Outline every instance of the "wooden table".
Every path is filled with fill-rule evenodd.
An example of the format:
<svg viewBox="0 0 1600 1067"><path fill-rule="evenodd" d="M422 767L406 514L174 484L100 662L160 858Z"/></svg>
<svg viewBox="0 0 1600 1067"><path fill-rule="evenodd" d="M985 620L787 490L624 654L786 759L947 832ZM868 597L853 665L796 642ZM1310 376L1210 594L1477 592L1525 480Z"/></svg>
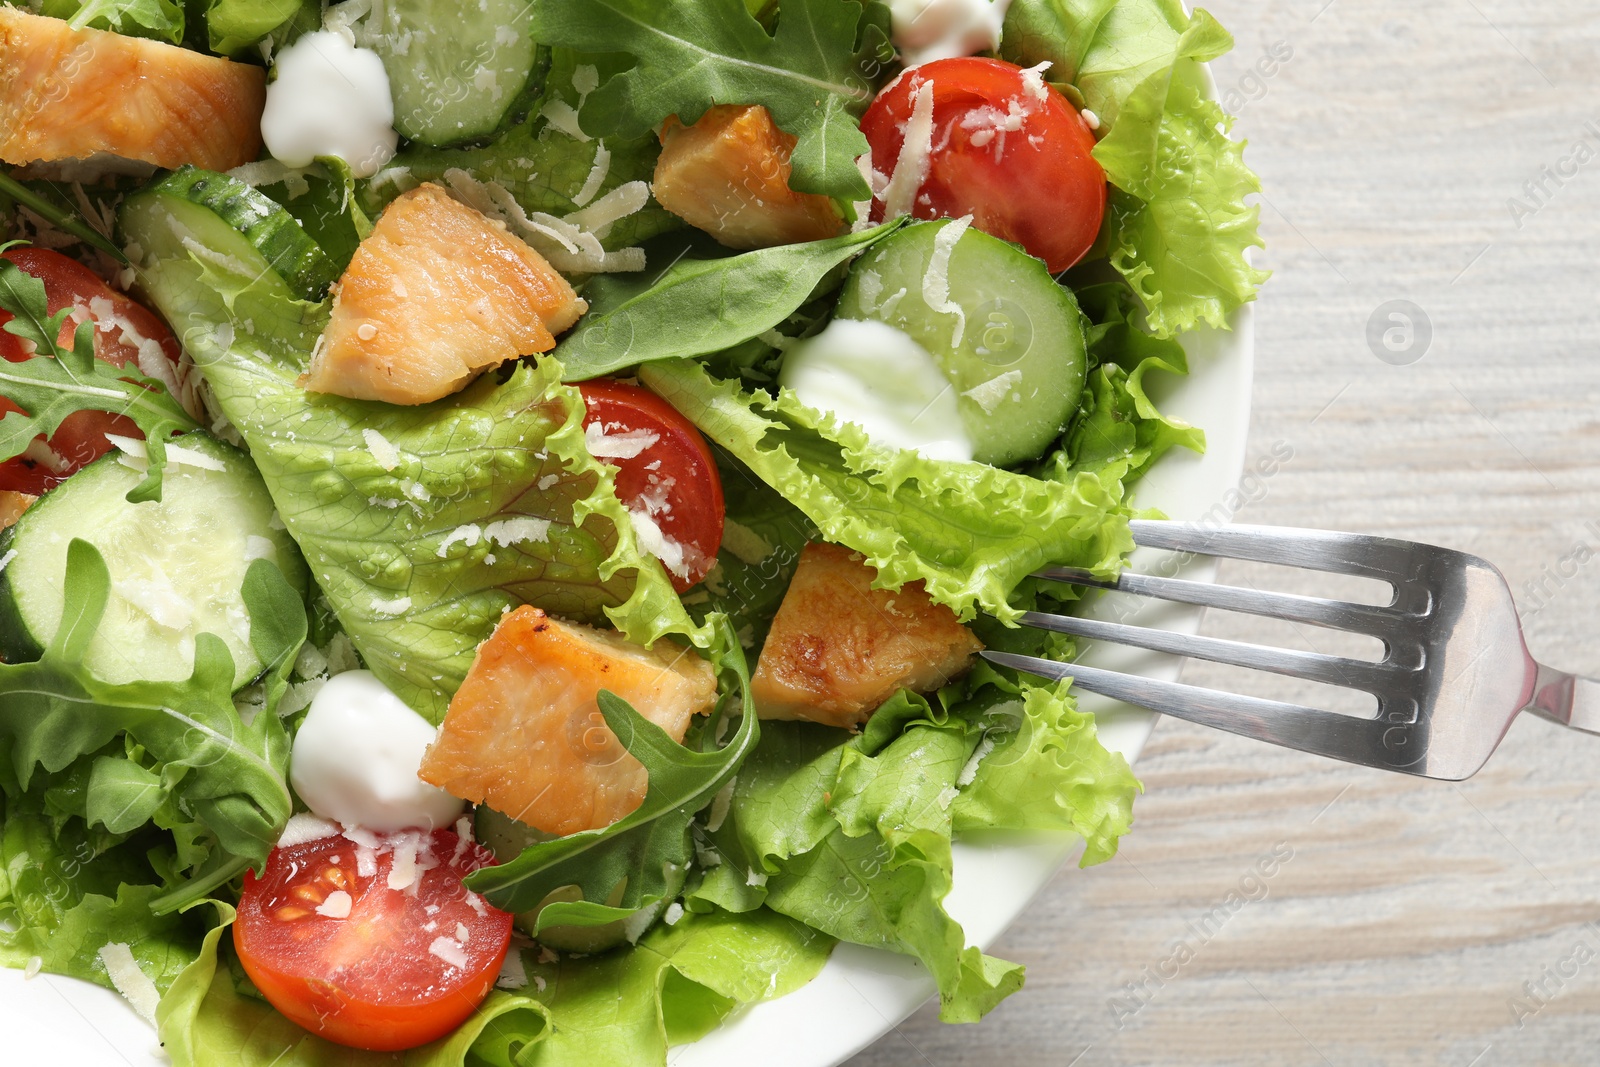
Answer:
<svg viewBox="0 0 1600 1067"><path fill-rule="evenodd" d="M1554 665L1600 677L1600 10L1593 0L1423 0L1402 4L1363 0L1217 0L1206 5L1237 35L1236 51L1213 65L1221 91L1241 94L1237 131L1264 183L1262 264L1276 271L1258 303L1258 368L1250 453L1293 452L1237 516L1238 521L1351 529L1430 541L1489 557L1513 580L1535 654ZM1600 740L1529 718L1518 721L1485 772L1456 786L1331 763L1170 720L1161 723L1137 769L1148 790L1120 856L1098 869L1063 871L993 950L1028 965L1028 985L977 1027L942 1027L928 1006L852 1064L1025 1065L1491 1065L1600 1063ZM1418 362L1391 366L1368 349L1368 318L1390 300L1411 300L1431 321L1432 342ZM1206 632L1330 651L1353 650L1330 636L1212 617ZM1292 588L1269 568L1224 567L1222 580ZM1232 675L1190 664L1185 680L1218 685ZM1277 681L1253 690L1312 700L1311 691ZM1285 45L1293 54L1264 77L1253 65Z"/></svg>

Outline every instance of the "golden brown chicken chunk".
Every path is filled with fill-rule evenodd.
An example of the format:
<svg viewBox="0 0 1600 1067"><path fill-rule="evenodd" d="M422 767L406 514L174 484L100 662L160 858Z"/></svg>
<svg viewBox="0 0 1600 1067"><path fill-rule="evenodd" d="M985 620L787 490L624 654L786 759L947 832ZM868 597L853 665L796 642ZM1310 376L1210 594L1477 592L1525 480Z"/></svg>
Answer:
<svg viewBox="0 0 1600 1067"><path fill-rule="evenodd" d="M308 390L405 405L428 403L460 390L485 370L513 358L551 350L555 336L572 326L587 308L568 282L527 244L505 230L504 225L455 200L438 185L424 184L393 201L357 250L338 286L329 324L302 383Z"/></svg>
<svg viewBox="0 0 1600 1067"><path fill-rule="evenodd" d="M814 543L806 547L759 658L752 689L760 716L771 719L802 719L851 729L866 721L876 708L902 687L924 693L938 688L968 669L982 645L947 607L932 602L919 581L895 591L871 588L876 573L860 555L840 546Z"/></svg>
<svg viewBox="0 0 1600 1067"><path fill-rule="evenodd" d="M102 153L173 169L187 163L222 172L256 159L261 147L260 122L265 103L265 71L260 67L206 55L169 44L91 29L76 30L63 21L0 5L0 159L12 164L92 158Z"/></svg>
<svg viewBox="0 0 1600 1067"><path fill-rule="evenodd" d="M750 249L829 238L843 231L844 221L829 197L794 192L789 188L790 160L797 139L777 128L765 107L723 105L710 108L693 126L686 127L674 117L668 120L661 133L663 149L654 174L653 193L662 206L731 248Z"/></svg>
<svg viewBox="0 0 1600 1067"><path fill-rule="evenodd" d="M597 695L603 689L613 692L678 741L683 738L693 715L710 711L718 690L712 667L692 651L663 640L648 650L613 633L550 618L537 608L524 606L505 616L493 635L478 648L477 656L421 766L420 777L460 798L487 805L544 832L561 835L608 826L635 810L646 796L647 776L644 767L622 747L598 710Z"/></svg>

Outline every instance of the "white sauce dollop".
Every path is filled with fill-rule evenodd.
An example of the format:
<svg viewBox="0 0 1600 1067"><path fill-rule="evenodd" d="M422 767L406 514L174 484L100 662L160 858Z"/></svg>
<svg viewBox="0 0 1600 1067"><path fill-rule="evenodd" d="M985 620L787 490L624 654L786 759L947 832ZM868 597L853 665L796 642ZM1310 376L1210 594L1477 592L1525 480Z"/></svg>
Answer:
<svg viewBox="0 0 1600 1067"><path fill-rule="evenodd" d="M1011 0L888 0L892 18L892 40L908 67L936 60L998 50L1002 26Z"/></svg>
<svg viewBox="0 0 1600 1067"><path fill-rule="evenodd" d="M356 177L371 177L395 155L399 137L393 128L394 107L388 78L378 53L355 45L341 33L324 30L306 34L277 56L275 80L269 84L261 128L264 142L273 157L290 168L309 166L317 156L335 156L347 161Z"/></svg>
<svg viewBox="0 0 1600 1067"><path fill-rule="evenodd" d="M382 834L404 829L449 827L462 813L465 802L418 779L418 771L425 751L435 738L436 729L404 703L369 671L349 671L331 678L317 694L292 746L289 781L313 813L349 827L357 826Z"/></svg>
<svg viewBox="0 0 1600 1067"><path fill-rule="evenodd" d="M857 424L873 442L889 447L914 450L929 459L971 461L974 447L964 428L955 391L932 356L907 334L883 322L834 319L818 334L788 350L779 382L808 407L833 414L840 422Z"/></svg>

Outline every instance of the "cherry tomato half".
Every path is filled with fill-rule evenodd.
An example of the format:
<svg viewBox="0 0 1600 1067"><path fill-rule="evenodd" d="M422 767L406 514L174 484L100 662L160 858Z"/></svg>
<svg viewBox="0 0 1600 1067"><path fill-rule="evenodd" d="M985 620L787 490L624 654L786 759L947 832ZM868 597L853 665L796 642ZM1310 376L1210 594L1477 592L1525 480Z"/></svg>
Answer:
<svg viewBox="0 0 1600 1067"><path fill-rule="evenodd" d="M246 973L275 1008L308 1031L342 1045L384 1052L412 1048L452 1032L479 1006L495 982L509 944L512 916L491 906L463 886L464 875L497 862L487 849L444 830L391 835L392 850L375 854L340 835L272 851L261 876L246 872L233 940ZM388 885L398 857L408 849L416 856L415 882L395 890Z"/></svg>
<svg viewBox="0 0 1600 1067"><path fill-rule="evenodd" d="M579 385L587 408L584 425L591 438L591 451L606 453L596 457L616 467L616 491L624 505L654 522L668 543L682 549L682 560L662 559L679 594L701 581L714 566L723 533L725 509L720 477L711 450L697 428L666 401L642 387L608 379L596 379Z"/></svg>
<svg viewBox="0 0 1600 1067"><path fill-rule="evenodd" d="M89 268L57 252L33 247L18 247L3 254L22 271L44 282L48 312L53 315L64 308L75 308L95 322L95 349L97 357L120 368L130 363L140 368L141 344L158 346L145 357L164 359L176 370L181 352L177 339L157 316L125 295L115 291ZM68 416L41 450L0 463L0 490L40 495L111 449L106 433L142 439L143 433L131 419L108 413L81 411ZM0 358L19 363L31 357L21 338L0 328ZM65 348L72 347L78 323L71 315L64 322L56 343ZM23 409L0 393L0 415ZM9 312L0 311L0 327L12 318Z"/></svg>
<svg viewBox="0 0 1600 1067"><path fill-rule="evenodd" d="M1096 141L1081 115L1061 93L1012 64L994 59L974 57L939 60L911 68L884 89L866 112L860 127L871 145L873 169L885 175L893 175L921 87L932 85L933 145L926 177L914 196L911 214L918 219L955 218L971 214L977 229L1018 244L1057 273L1075 264L1094 244L1104 216L1107 194L1105 172L1091 154ZM873 220L882 220L885 205L878 199L873 206Z"/></svg>

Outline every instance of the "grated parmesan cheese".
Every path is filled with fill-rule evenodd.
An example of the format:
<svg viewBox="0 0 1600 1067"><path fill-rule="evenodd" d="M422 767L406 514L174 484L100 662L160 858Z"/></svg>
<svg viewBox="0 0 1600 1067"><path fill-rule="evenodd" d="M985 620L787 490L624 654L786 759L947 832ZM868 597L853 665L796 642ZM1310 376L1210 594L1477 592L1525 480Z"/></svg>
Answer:
<svg viewBox="0 0 1600 1067"><path fill-rule="evenodd" d="M193 449L174 444L166 444L165 453L169 464L196 468L216 472L226 471L226 466L221 460ZM136 470L144 470L148 462L147 444L144 440L106 433L104 438L123 453L120 460L124 465Z"/></svg>
<svg viewBox="0 0 1600 1067"><path fill-rule="evenodd" d="M387 472L392 471L398 466L400 458L398 449L377 430L368 428L363 431L363 438L369 452L381 468Z"/></svg>
<svg viewBox="0 0 1600 1067"><path fill-rule="evenodd" d="M670 538L663 532L650 514L643 510L629 509L628 513L639 547L644 551L656 557L669 572L684 580L688 579L690 571L685 559L685 550L682 544Z"/></svg>
<svg viewBox="0 0 1600 1067"><path fill-rule="evenodd" d="M521 951L514 946L504 958L496 983L497 988L511 990L523 989L529 983Z"/></svg>
<svg viewBox="0 0 1600 1067"><path fill-rule="evenodd" d="M434 939L429 948L429 952L443 961L448 965L460 969L465 969L468 961L466 954L461 945L447 937L441 936Z"/></svg>
<svg viewBox="0 0 1600 1067"><path fill-rule="evenodd" d="M352 908L352 899L349 893L343 890L335 890L319 905L315 909L316 914L326 917L343 919L350 915Z"/></svg>
<svg viewBox="0 0 1600 1067"><path fill-rule="evenodd" d="M298 813L290 817L277 842L278 847L287 848L338 835L340 831L337 824L309 813Z"/></svg>
<svg viewBox="0 0 1600 1067"><path fill-rule="evenodd" d="M602 424L595 422L585 426L585 443L590 455L597 459L632 459L659 442L659 435L647 430L635 430L608 434Z"/></svg>
<svg viewBox="0 0 1600 1067"><path fill-rule="evenodd" d="M486 540L502 548L524 542L547 542L551 520L529 517L518 517L491 523L485 528L484 535Z"/></svg>
<svg viewBox="0 0 1600 1067"><path fill-rule="evenodd" d="M922 281L922 295L930 310L939 314L953 314L958 318L952 336L952 348L959 348L964 333L966 321L964 309L949 298L949 272L951 256L956 245L971 224L972 216L968 215L944 225L934 237L934 249Z"/></svg>
<svg viewBox="0 0 1600 1067"><path fill-rule="evenodd" d="M417 846L414 840L407 838L396 843L390 870L387 879L388 889L395 891L404 891L415 885L419 876L417 862Z"/></svg>
<svg viewBox="0 0 1600 1067"><path fill-rule="evenodd" d="M902 146L887 187L883 193L885 221L911 214L915 196L927 177L932 150L933 116L933 86L931 81L923 81L916 91L912 116L907 125Z"/></svg>
<svg viewBox="0 0 1600 1067"><path fill-rule="evenodd" d="M397 617L402 615L409 610L412 604L412 599L408 596L404 596L391 600L385 600L374 598L371 605L373 613L380 616Z"/></svg>
<svg viewBox="0 0 1600 1067"><path fill-rule="evenodd" d="M463 544L469 549L476 546L480 542L482 535L482 529L476 525L464 525L457 528L442 541L436 551L436 556L441 559L446 558L452 545L459 543Z"/></svg>
<svg viewBox="0 0 1600 1067"><path fill-rule="evenodd" d="M573 200L574 208L581 208L590 203L599 193L609 173L611 162L611 154L602 140L597 142L595 160L583 187Z"/></svg>
<svg viewBox="0 0 1600 1067"><path fill-rule="evenodd" d="M156 1008L160 998L160 993L153 981L140 969L132 954L128 944L112 942L101 947L97 955L104 966L113 985L142 1018L154 1025Z"/></svg>
<svg viewBox="0 0 1600 1067"><path fill-rule="evenodd" d="M1013 388L1021 382L1022 374L1021 370L1013 369L964 391L962 395L974 400L988 414L992 414Z"/></svg>

